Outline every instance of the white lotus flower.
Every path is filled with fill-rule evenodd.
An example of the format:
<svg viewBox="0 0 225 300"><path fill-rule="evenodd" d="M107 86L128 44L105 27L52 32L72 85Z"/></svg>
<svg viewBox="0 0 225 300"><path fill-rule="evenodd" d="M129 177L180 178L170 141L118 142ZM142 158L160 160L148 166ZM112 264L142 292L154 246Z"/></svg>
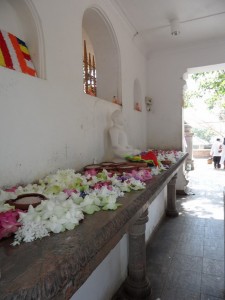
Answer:
<svg viewBox="0 0 225 300"><path fill-rule="evenodd" d="M2 204L6 201L10 199L14 199L18 196L14 193L12 192L7 192L1 189L0 190L0 205L2 202Z"/></svg>
<svg viewBox="0 0 225 300"><path fill-rule="evenodd" d="M160 174L160 170L157 166L156 168L152 168L151 171L152 175L159 175Z"/></svg>
<svg viewBox="0 0 225 300"><path fill-rule="evenodd" d="M117 198L117 196L115 195L108 195L107 197L103 199L102 204L103 204L103 208L101 209L106 210L114 210L118 208L118 206L122 205L117 203L116 204Z"/></svg>
<svg viewBox="0 0 225 300"><path fill-rule="evenodd" d="M42 201L40 205L34 208L30 205L27 213L20 213L20 217L19 220L22 224L21 228L16 232L14 245L18 244L22 241L29 242L42 237L49 235L49 232L57 233L73 229L79 222L84 217L80 207L73 202L72 199L67 200L63 202L61 199L51 199L49 200Z"/></svg>
<svg viewBox="0 0 225 300"><path fill-rule="evenodd" d="M0 213L3 212L4 212L14 209L14 206L10 206L8 203L2 204L0 202Z"/></svg>

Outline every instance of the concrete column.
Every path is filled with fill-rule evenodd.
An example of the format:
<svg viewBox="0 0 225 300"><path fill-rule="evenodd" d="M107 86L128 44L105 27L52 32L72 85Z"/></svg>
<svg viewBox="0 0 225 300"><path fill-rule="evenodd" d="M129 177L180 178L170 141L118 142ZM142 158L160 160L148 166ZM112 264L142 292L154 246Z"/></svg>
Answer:
<svg viewBox="0 0 225 300"><path fill-rule="evenodd" d="M145 225L148 220L148 210L146 210L141 216L131 227L129 231L129 251L128 272L128 276L125 282L124 288L125 292L129 297L129 299L145 299L151 295L151 290L150 283L146 275L146 256L145 233Z"/></svg>
<svg viewBox="0 0 225 300"><path fill-rule="evenodd" d="M176 207L176 186L177 172L172 178L168 184L167 187L167 204L166 215L170 217L177 217L179 214Z"/></svg>
<svg viewBox="0 0 225 300"><path fill-rule="evenodd" d="M194 135L191 130L193 128L190 125L186 124L185 125L185 137L187 145L187 151L189 154L189 155L186 161L186 170L190 171L193 170L194 170L193 152L193 135Z"/></svg>

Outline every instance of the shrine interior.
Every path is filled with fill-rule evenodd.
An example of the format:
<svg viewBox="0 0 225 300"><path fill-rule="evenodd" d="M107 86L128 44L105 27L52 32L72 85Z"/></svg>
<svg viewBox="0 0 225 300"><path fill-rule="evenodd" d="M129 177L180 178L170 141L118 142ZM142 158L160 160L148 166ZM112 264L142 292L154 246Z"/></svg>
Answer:
<svg viewBox="0 0 225 300"><path fill-rule="evenodd" d="M0 167L0 204L7 190L13 193L13 188L40 182L46 187L48 179L44 179L60 170L74 170L77 174L86 167L100 165L105 162L120 163L125 161L125 153L135 167L139 158L149 168L149 155L160 155L160 151L173 151L175 159L171 165L160 164L163 171L155 174L146 172L143 176L154 176L146 184L145 189L126 193L121 205L110 210L108 202L105 210L95 211L93 215L84 216L76 228L49 234L43 238L13 247L7 239L0 240L0 260L5 266L0 268L0 294L0 299L35 299L110 300L124 283L130 299L137 300L141 299L150 300L150 287L145 270L145 263L136 260L135 252L139 258L145 255L145 246L150 240L166 215L173 218L179 215L176 205L176 194L186 194L188 189L187 164L192 163L192 135L183 120L185 78L190 70L218 65L225 63L225 3L221 0L170 0L146 1L124 0L53 0L0 0L0 7ZM145 280L140 279L137 270L139 265ZM115 111L119 112L121 119L114 119ZM32 273L31 263L39 269ZM140 238L139 248L133 241ZM149 153L153 149L159 152ZM34 254L32 259L30 247Z"/></svg>

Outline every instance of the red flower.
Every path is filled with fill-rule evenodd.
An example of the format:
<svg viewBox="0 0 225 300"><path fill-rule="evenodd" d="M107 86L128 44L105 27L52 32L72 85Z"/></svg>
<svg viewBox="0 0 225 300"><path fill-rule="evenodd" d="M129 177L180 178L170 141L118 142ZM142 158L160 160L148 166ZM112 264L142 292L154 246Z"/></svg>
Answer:
<svg viewBox="0 0 225 300"><path fill-rule="evenodd" d="M22 225L18 222L17 221L19 217L19 214L20 210L16 209L17 210L12 210L5 212L0 213L0 239L5 238L3 237L8 237L12 234L16 232L19 226L21 226Z"/></svg>
<svg viewBox="0 0 225 300"><path fill-rule="evenodd" d="M157 166L159 165L157 159L157 158L153 151L148 151L147 153L141 154L141 158L146 161L152 161L156 167Z"/></svg>

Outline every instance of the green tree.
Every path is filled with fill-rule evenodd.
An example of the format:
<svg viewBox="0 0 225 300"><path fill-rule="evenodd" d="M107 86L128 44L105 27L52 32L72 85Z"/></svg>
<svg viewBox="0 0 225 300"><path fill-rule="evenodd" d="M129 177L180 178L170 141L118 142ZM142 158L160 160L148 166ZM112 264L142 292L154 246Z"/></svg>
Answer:
<svg viewBox="0 0 225 300"><path fill-rule="evenodd" d="M209 129L204 128L202 129L196 128L192 128L192 131L195 135L196 136L200 138L209 142L210 143L212 137L215 136L215 131L209 128Z"/></svg>
<svg viewBox="0 0 225 300"><path fill-rule="evenodd" d="M195 81L196 87L195 89L189 90L185 93L184 98L184 107L193 107L193 101L196 101L198 99L203 99L209 110L215 110L225 112L225 70L219 70L217 71L205 72L192 74L191 78Z"/></svg>

